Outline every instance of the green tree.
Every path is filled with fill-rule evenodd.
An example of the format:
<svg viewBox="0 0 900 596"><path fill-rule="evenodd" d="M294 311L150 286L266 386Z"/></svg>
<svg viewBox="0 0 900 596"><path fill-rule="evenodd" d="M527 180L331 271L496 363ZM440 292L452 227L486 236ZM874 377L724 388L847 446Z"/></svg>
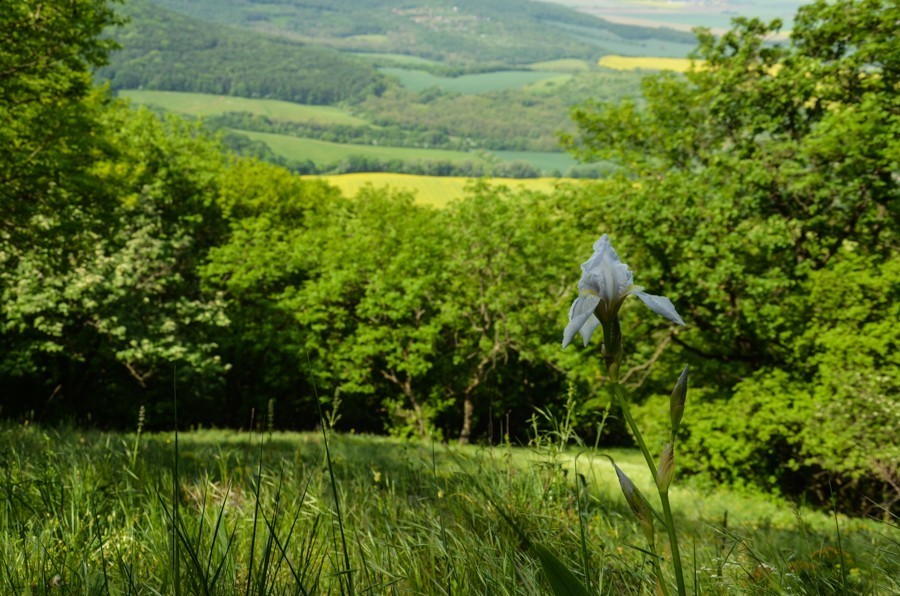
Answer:
<svg viewBox="0 0 900 596"><path fill-rule="evenodd" d="M227 305L226 312L231 324L219 334L217 342L224 360L233 364L226 374L224 400L228 406L223 422L234 426L247 424L252 409L262 413L270 400L274 400L279 419L289 426L312 427L317 423L307 356L310 330L300 324L295 317L293 296L309 279L317 265L319 245L313 242L316 231L331 224L329 218L340 212L344 203L334 189L320 182L302 180L284 169L250 160L239 160L231 165L223 178L219 200L229 224L228 239L210 251L208 261L201 269L204 285L210 292L221 293ZM314 367L319 356L310 352Z"/></svg>
<svg viewBox="0 0 900 596"><path fill-rule="evenodd" d="M82 171L98 141L91 133L91 124L98 110L98 101L91 97L90 69L105 63L109 51L116 46L112 41L98 37L105 27L118 21L104 0L10 0L0 12L0 236L0 242L27 242L33 230L26 224L32 217L51 216L58 210L67 208L73 199L57 188L60 175L65 174L70 185L92 186L92 180Z"/></svg>
<svg viewBox="0 0 900 596"><path fill-rule="evenodd" d="M86 174L94 182L91 190L70 186L63 172L56 186L72 201L54 214L34 214L25 222L33 236L7 250L0 283L3 305L0 314L0 329L9 348L2 356L0 372L21 379L31 379L35 393L46 391L63 401L62 412L112 421L135 408L128 395L151 402L170 394L172 368L179 368L184 397L203 395L225 367L210 336L211 329L227 324L219 298L201 291L196 270L208 250L225 232L216 199L218 178L224 162L216 146L196 136L199 132L176 121L164 123L148 112L134 113L123 106L109 106L94 121L93 130L103 141L103 152L92 155Z"/></svg>
<svg viewBox="0 0 900 596"><path fill-rule="evenodd" d="M581 135L566 140L571 149L587 159L611 158L623 167L615 191L598 197L597 209L605 214L609 230L624 233L623 252L636 257L635 267L664 281L689 326L672 340L696 361L694 377L707 383L711 424L693 436L693 452L686 454L695 470L715 468L717 456L699 446L724 441L734 423L749 427L736 442L746 450L767 449L766 440L779 424L785 450L772 449L773 457L748 456L753 472L737 459L723 461L721 467L746 478L778 478L781 463L796 461L795 481L775 482L790 492L820 492L829 474L844 486L878 480L874 465L857 462L852 472L815 445L825 431L842 445L836 454L852 447L851 422L839 416L808 425L815 431L802 431L790 421L800 411L825 411L839 362L860 379L852 385L867 395L895 364L876 345L894 345L882 326L894 316L883 301L860 299L851 292L836 300L825 300L839 273L859 275L885 268L898 254L900 107L897 94L900 53L893 31L900 14L898 4L884 0L845 0L813 3L800 8L788 43L768 41L781 24L737 19L732 30L719 38L701 30L695 57L704 64L684 77L656 76L644 82L644 104L592 105L573 112ZM889 419L877 415L881 401L854 399L873 436L882 436ZM861 348L853 357L825 327L836 325ZM896 278L880 277L889 296L896 292ZM858 309L865 313L848 321L847 313ZM873 348L863 348L868 333Z"/></svg>
<svg viewBox="0 0 900 596"><path fill-rule="evenodd" d="M215 186L225 162L215 145L201 138L199 130L174 121L163 123L147 112L136 114L91 87L91 69L103 64L114 42L99 37L104 28L119 21L103 1L88 0L17 1L6 3L0 17L0 214L0 331L5 349L0 357L0 375L16 397L3 405L5 411L37 409L37 414L68 415L116 424L133 417L138 401L155 401L171 394L170 371L176 367L188 394L203 395L224 368L208 332L226 323L219 300L201 291L195 269L224 231Z"/></svg>
<svg viewBox="0 0 900 596"><path fill-rule="evenodd" d="M692 330L677 339L689 350L725 362L744 362L752 368L786 360L790 351L783 338L798 322L775 303L790 299L809 271L825 266L848 240L884 257L897 248L897 158L900 147L900 105L896 92L900 56L890 28L899 15L895 3L870 0L811 4L800 9L789 44L768 44L765 38L781 24L738 19L733 30L718 39L701 30L695 57L705 64L685 77L663 76L649 78L644 86L646 106L639 109L635 102L585 108L573 112L582 134L568 143L584 158L613 158L642 180L636 187L624 182L619 190L630 209L608 209L619 226L639 231L634 237L667 283L675 283L693 322Z"/></svg>

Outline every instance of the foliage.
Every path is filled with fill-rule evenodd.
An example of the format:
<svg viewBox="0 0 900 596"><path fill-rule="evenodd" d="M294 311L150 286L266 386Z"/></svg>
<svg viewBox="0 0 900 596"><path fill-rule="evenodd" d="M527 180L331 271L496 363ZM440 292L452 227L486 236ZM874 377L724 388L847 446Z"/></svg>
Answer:
<svg viewBox="0 0 900 596"><path fill-rule="evenodd" d="M164 124L148 113L134 114L123 106L106 109L93 124L95 133L103 138L103 152L90 160L89 174L94 186L90 190L70 187L64 178L52 190L72 200L68 208L22 220L21 229L47 237L11 247L5 252L0 284L3 300L1 329L6 345L0 371L58 404L54 415L90 416L110 420L134 408L128 399L115 399L138 391L146 398L168 392L174 369L182 381L191 381L188 391L200 396L224 367L209 336L210 329L227 324L218 298L200 293L194 268L221 231L221 219L212 184L222 159L213 147L176 123ZM48 407L45 403L25 400L16 408Z"/></svg>
<svg viewBox="0 0 900 596"><path fill-rule="evenodd" d="M0 17L0 159L0 243L27 241L29 233L22 223L33 217L50 216L72 201L52 188L56 181L56 172L64 172L73 184L91 185L82 172L81 163L73 156L89 154L95 145L87 132L96 109L94 102L84 102L90 91L89 68L103 64L114 43L96 38L104 27L118 21L103 0L86 0L67 3L18 0L7 4Z"/></svg>
<svg viewBox="0 0 900 596"><path fill-rule="evenodd" d="M696 363L697 378L706 380L710 409L693 436L692 468L713 470L717 477L740 478L821 499L828 496L828 479L841 499L862 506L854 491L882 502L893 480L879 471L878 457L862 457L864 448L892 455L897 447L893 434L896 400L890 398L895 364L888 355L897 340L890 330L897 315L886 297L896 294L897 281L890 263L898 257L898 194L897 157L900 145L900 108L896 93L900 59L890 29L899 17L895 3L876 0L819 2L800 8L789 44L764 42L780 24L738 19L734 29L719 39L702 30L696 55L706 66L683 77L659 76L646 80L643 109L630 100L614 106L591 106L574 112L582 134L568 143L583 156L615 158L624 168L615 201L600 198L596 208L607 214L610 229L622 231L628 254L636 254L641 271L652 270L686 311L687 329L672 338ZM866 416L865 432L845 413ZM834 292L838 280L848 293ZM835 393L844 398L834 407Z"/></svg>
<svg viewBox="0 0 900 596"><path fill-rule="evenodd" d="M89 69L103 63L112 42L96 38L104 27L117 20L102 2L15 2L3 14L12 43L4 45L1 135L4 141L0 162L2 177L0 248L0 332L5 350L0 355L0 377L12 390L1 405L6 414L34 413L110 423L134 412L134 399L151 402L170 391L173 378L188 384L186 391L199 407L224 367L209 334L226 323L218 297L200 291L195 268L223 230L221 212L215 200L215 182L225 160L216 147L199 136L199 129L176 122L161 122L149 113L134 113L90 88Z"/></svg>
<svg viewBox="0 0 900 596"><path fill-rule="evenodd" d="M226 313L232 324L219 336L220 352L225 361L233 364L225 378L225 389L218 401L229 405L222 411L208 411L202 420L234 426L246 425L253 410L261 414L273 399L283 413L289 413L296 426L310 428L316 421L310 388L306 346L308 332L294 322L293 313L284 307L284 297L307 280L315 255L309 243L310 233L339 203L335 192L321 183L305 182L281 168L242 159L233 164L223 178L219 201L229 221L230 232L211 252L200 270L205 285L211 292L222 293L227 305Z"/></svg>
<svg viewBox="0 0 900 596"><path fill-rule="evenodd" d="M451 435L465 425L465 437L494 423L491 414L501 417L524 401L540 404L557 399L553 389L563 378L546 359L555 352L547 347L555 344L561 261L544 249L551 244L540 239L554 237L572 217L559 202L540 196L518 195L483 185L465 200L438 212L413 204L411 197L371 188L360 192L354 200L317 201L298 219L277 214L280 202L258 201L256 213L231 213L233 232L229 241L211 253L211 263L204 271L210 285L223 290L236 308L231 318L257 312L246 332L262 334L239 342L260 344L262 355L284 354L292 363L272 370L270 396L280 399L296 390L295 374L311 365L314 382L328 399L341 399L342 427L379 430L393 421L411 432ZM521 425L529 413L519 408L513 420ZM279 325L261 324L259 316L274 316ZM249 393L254 381L246 378L240 385ZM524 279L509 272L534 271ZM255 306L246 311L248 297Z"/></svg>

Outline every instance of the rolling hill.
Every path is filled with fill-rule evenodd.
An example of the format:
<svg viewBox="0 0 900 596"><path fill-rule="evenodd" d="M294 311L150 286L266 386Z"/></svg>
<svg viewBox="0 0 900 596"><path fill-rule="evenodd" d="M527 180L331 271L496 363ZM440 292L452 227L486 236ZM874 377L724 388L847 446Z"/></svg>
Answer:
<svg viewBox="0 0 900 596"><path fill-rule="evenodd" d="M140 0L117 9L130 19L124 27L109 32L123 48L111 54L109 64L96 72L98 80L108 80L113 89L145 89L194 92L256 98L270 98L308 104L333 104L379 94L387 87L385 78L370 61L334 50L255 32L239 30L198 20L166 10L151 2Z"/></svg>

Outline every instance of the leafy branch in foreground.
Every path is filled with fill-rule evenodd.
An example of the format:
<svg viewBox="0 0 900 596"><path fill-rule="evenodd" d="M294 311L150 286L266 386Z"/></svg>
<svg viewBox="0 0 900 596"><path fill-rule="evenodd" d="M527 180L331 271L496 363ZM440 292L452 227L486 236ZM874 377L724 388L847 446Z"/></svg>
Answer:
<svg viewBox="0 0 900 596"><path fill-rule="evenodd" d="M628 266L621 262L605 233L594 245L594 254L581 266L583 273L578 285L581 295L573 302L569 315L569 322L564 332L563 349L572 341L576 333L581 334L585 347L598 327L603 329L603 359L610 379L613 398L619 406L642 452L656 484L663 510L662 517L658 514L632 482L611 458L626 500L640 522L650 547L659 591L668 593L655 547L654 517L662 521L668 535L678 594L686 594L676 530L667 492L674 476L675 462L674 450L676 433L683 414L687 388L688 368L684 369L673 392L670 405L671 426L670 437L663 450L657 466L631 413L619 377L623 357L622 336L618 312L628 295L636 295L653 311L680 325L685 324L668 298L645 293L642 287L633 285L633 275Z"/></svg>

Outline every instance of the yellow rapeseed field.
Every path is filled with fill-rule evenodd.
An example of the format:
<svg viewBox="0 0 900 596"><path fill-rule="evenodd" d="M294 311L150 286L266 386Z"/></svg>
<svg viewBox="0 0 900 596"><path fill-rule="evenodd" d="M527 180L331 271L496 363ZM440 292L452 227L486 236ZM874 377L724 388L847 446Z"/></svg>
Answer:
<svg viewBox="0 0 900 596"><path fill-rule="evenodd" d="M602 67L619 70L635 70L639 69L660 71L667 70L683 73L690 69L692 63L691 59L679 58L647 57L632 57L616 55L605 55L598 61L598 65ZM697 65L702 66L702 62Z"/></svg>
<svg viewBox="0 0 900 596"><path fill-rule="evenodd" d="M347 196L352 197L367 185L379 188L388 187L413 193L418 203L441 207L454 200L464 197L466 187L474 183L474 179L462 177L444 177L387 173L354 173L352 174L316 176L339 188ZM492 178L485 181L494 186L506 186L512 189L523 189L551 193L558 184L574 181L569 179L550 178L520 179Z"/></svg>

